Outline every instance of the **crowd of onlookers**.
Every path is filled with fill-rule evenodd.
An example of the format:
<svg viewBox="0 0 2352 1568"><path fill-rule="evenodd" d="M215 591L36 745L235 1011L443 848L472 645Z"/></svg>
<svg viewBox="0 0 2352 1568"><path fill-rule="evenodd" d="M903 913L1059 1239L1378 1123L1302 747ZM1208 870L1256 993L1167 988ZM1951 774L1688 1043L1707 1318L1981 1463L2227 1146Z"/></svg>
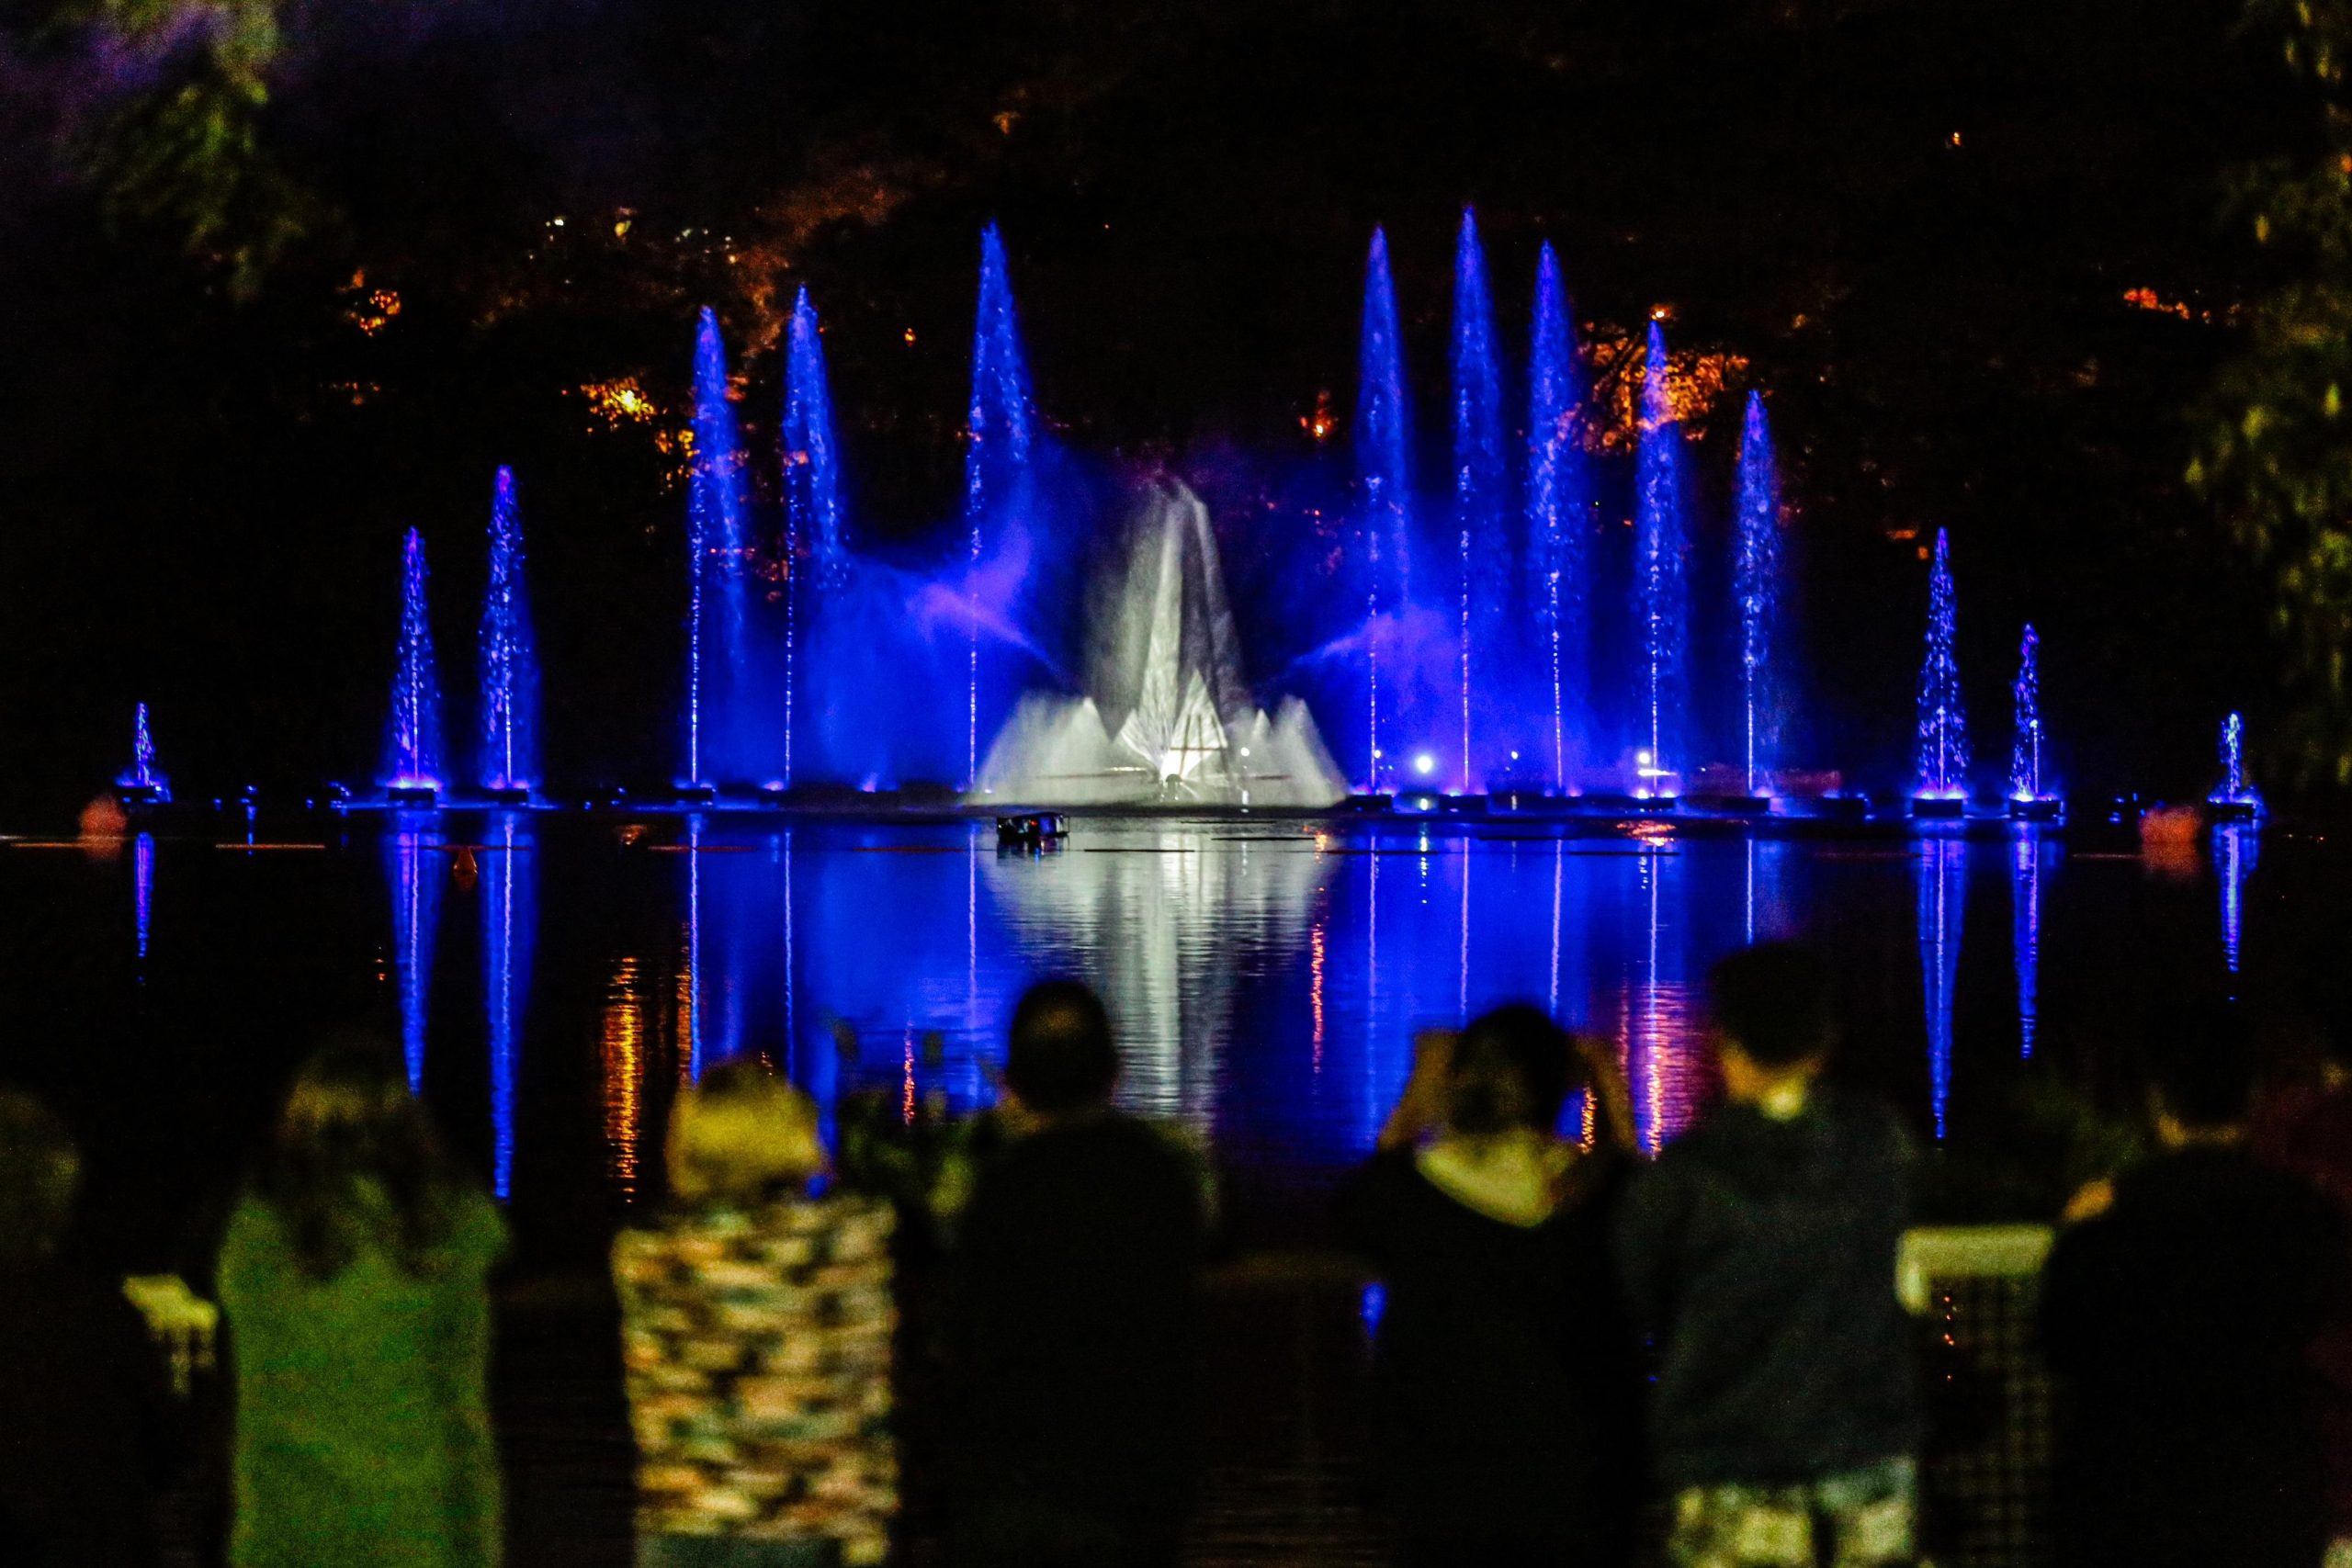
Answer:
<svg viewBox="0 0 2352 1568"><path fill-rule="evenodd" d="M1653 1160L1634 1151L1628 1093L1612 1050L1573 1037L1532 1006L1429 1034L1374 1153L1345 1182L1334 1207L1337 1238L1378 1278L1385 1298L1373 1358L1374 1432L1384 1514L1402 1564L1600 1564L1661 1560L1688 1568L1855 1568L1924 1562L1918 1503L1927 1411L1917 1328L1895 1291L1919 1153L1889 1108L1829 1075L1838 1017L1824 962L1804 948L1765 944L1724 959L1711 977L1722 1098ZM1181 1135L1113 1109L1119 1068L1111 1022L1098 998L1072 982L1033 988L1016 1010L997 1108L916 1179L866 1180L876 1161L827 1150L813 1102L754 1060L728 1063L682 1092L667 1125L667 1202L613 1248L628 1401L638 1450L638 1562L665 1568L876 1563L908 1554L900 1461L910 1452L905 1392L926 1409L906 1487L928 1489L936 1519L926 1551L959 1564L1110 1567L1180 1561L1199 1473L1200 1280L1218 1222L1206 1161ZM212 1356L215 1310L232 1395L226 1560L239 1568L474 1567L541 1559L502 1529L502 1482L489 1413L490 1282L506 1244L499 1209L445 1150L396 1057L364 1043L313 1056L286 1095L269 1145L220 1223L204 1296L175 1280L105 1280L75 1269L63 1247L76 1201L79 1160L67 1128L36 1100L0 1090L0 1561L77 1568L153 1562L148 1504L172 1461L175 1382ZM2184 1010L2149 1052L2149 1153L2074 1198L2040 1279L2040 1343L2062 1397L2052 1489L2056 1562L2312 1568L2352 1562L2352 1316L2344 1242L2352 1206L2352 1083L2341 1068L2258 1094L2252 1055L2229 1010Z"/></svg>

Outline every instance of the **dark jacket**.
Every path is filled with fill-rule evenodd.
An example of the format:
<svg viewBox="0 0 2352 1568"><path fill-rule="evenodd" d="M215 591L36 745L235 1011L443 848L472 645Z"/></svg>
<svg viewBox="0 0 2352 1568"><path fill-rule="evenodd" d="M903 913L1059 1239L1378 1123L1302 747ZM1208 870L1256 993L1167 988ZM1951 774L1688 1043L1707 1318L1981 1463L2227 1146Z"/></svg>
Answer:
<svg viewBox="0 0 2352 1568"><path fill-rule="evenodd" d="M2053 1484L2063 1561L2072 1565L2132 1564L2138 1568L2227 1562L2238 1568L2314 1564L2324 1540L2311 1373L2303 1353L2322 1320L2342 1257L2341 1222L2330 1205L2305 1184L2234 1151L2206 1148L2157 1157L2121 1179L2109 1212L2062 1235L2043 1277L2042 1327L2049 1359L2069 1398Z"/></svg>
<svg viewBox="0 0 2352 1568"><path fill-rule="evenodd" d="M1375 1155L1343 1189L1335 1215L1341 1239L1377 1269L1385 1294L1375 1348L1375 1416L1387 1493L1410 1559L1504 1561L1555 1557L1568 1540L1579 1543L1581 1562L1621 1562L1636 1521L1641 1376L1638 1343L1620 1307L1607 1237L1615 1182L1605 1181L1535 1226L1511 1224L1469 1208L1432 1184L1417 1167L1412 1150Z"/></svg>
<svg viewBox="0 0 2352 1568"><path fill-rule="evenodd" d="M142 1320L113 1284L51 1263L0 1272L0 1559L31 1568L127 1568L157 1561L150 1507L169 1432L170 1398L160 1361L152 1348Z"/></svg>
<svg viewBox="0 0 2352 1568"><path fill-rule="evenodd" d="M1919 1437L1919 1404L1910 1329L1894 1294L1895 1257L1909 1210L1910 1139L1888 1107L1823 1084L1796 1118L1776 1122L1749 1105L1724 1105L1703 1119L1632 1183L1616 1229L1619 1263L1636 1320L1651 1332L1659 1364L1651 1403L1654 1462L1673 1489L1713 1483L1803 1482L1914 1451Z"/></svg>
<svg viewBox="0 0 2352 1568"><path fill-rule="evenodd" d="M1189 1499L1195 1456L1196 1286L1205 1231L1200 1170L1183 1149L1143 1122L1112 1113L1023 1136L982 1168L960 1228L955 1269L959 1446L967 1496L989 1502L1156 1521L1172 1529Z"/></svg>

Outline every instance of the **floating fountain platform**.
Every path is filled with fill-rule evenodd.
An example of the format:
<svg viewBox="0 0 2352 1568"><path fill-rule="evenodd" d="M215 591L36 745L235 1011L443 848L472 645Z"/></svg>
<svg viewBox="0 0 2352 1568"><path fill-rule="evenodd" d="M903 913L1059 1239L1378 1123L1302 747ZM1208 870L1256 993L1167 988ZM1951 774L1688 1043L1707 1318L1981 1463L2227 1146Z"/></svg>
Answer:
<svg viewBox="0 0 2352 1568"><path fill-rule="evenodd" d="M2264 805L2258 797L2238 797L2209 800L2207 809L2213 821L2223 823L2245 823L2258 821L2264 814Z"/></svg>
<svg viewBox="0 0 2352 1568"><path fill-rule="evenodd" d="M168 804L171 797L167 787L158 784L130 784L119 786L116 792L117 800L127 810L137 811Z"/></svg>
<svg viewBox="0 0 2352 1568"><path fill-rule="evenodd" d="M1965 818L1969 803L1964 795L1916 795L1910 800L1909 812L1914 818L1928 820L1958 820Z"/></svg>
<svg viewBox="0 0 2352 1568"><path fill-rule="evenodd" d="M1351 794L1345 797L1336 809L1349 815L1363 815L1385 814L1395 809L1397 797L1392 794Z"/></svg>
<svg viewBox="0 0 2352 1568"><path fill-rule="evenodd" d="M440 803L439 786L429 784L390 785L386 791L386 804L398 808L436 808Z"/></svg>
<svg viewBox="0 0 2352 1568"><path fill-rule="evenodd" d="M531 790L526 786L499 786L485 788L481 793L483 800L490 805L515 807L530 805Z"/></svg>
<svg viewBox="0 0 2352 1568"><path fill-rule="evenodd" d="M1694 810L1707 814L1747 818L1771 815L1773 808L1773 796L1758 795L1698 795L1682 797L1686 804Z"/></svg>
<svg viewBox="0 0 2352 1568"><path fill-rule="evenodd" d="M2066 815L2064 798L2049 795L2029 797L2011 797L2007 802L2007 814L2012 819L2037 822L2062 822Z"/></svg>

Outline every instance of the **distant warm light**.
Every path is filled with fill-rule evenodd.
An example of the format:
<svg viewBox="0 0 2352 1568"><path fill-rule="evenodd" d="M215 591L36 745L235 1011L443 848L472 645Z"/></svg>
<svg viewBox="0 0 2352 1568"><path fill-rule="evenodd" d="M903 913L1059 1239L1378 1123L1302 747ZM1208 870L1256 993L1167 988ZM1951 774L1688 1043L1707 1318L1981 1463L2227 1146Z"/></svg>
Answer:
<svg viewBox="0 0 2352 1568"><path fill-rule="evenodd" d="M904 329L902 335L903 341L907 345L911 346L917 343L917 332L913 327L910 326Z"/></svg>
<svg viewBox="0 0 2352 1568"><path fill-rule="evenodd" d="M588 401L591 411L604 421L606 429L619 429L623 424L647 423L659 416L662 410L649 398L636 377L582 384L576 390Z"/></svg>
<svg viewBox="0 0 2352 1568"><path fill-rule="evenodd" d="M992 118L992 122L1001 134L1009 136L1021 118L1020 113L1012 110L999 111Z"/></svg>
<svg viewBox="0 0 2352 1568"><path fill-rule="evenodd" d="M1948 145L1954 149L1960 149L1963 145L1962 130L1954 130L1949 134Z"/></svg>
<svg viewBox="0 0 2352 1568"><path fill-rule="evenodd" d="M1656 321L1664 322L1672 319L1673 311L1671 305L1663 303L1652 306L1649 315L1649 319Z"/></svg>
<svg viewBox="0 0 2352 1568"><path fill-rule="evenodd" d="M1592 374L1593 405L1600 414L1584 426L1584 442L1589 450L1629 452L1638 441L1646 356L1646 331L1638 335L1593 333L1585 353ZM1666 394L1670 415L1688 439L1696 440L1704 434L1706 418L1715 405L1745 382L1749 361L1740 354L1676 350L1668 355ZM1673 307L1662 304L1657 309L1670 318Z"/></svg>
<svg viewBox="0 0 2352 1568"><path fill-rule="evenodd" d="M1313 440L1319 442L1328 440L1337 428L1337 421L1333 407L1331 392L1327 389L1317 392L1315 407L1310 414L1301 417L1300 423Z"/></svg>
<svg viewBox="0 0 2352 1568"><path fill-rule="evenodd" d="M559 215L550 220L551 226L557 228L566 227L566 219Z"/></svg>
<svg viewBox="0 0 2352 1568"><path fill-rule="evenodd" d="M371 288L368 286L366 272L362 269L355 272L343 291L353 298L344 310L343 320L371 338L381 332L401 312L402 301L397 291L381 286Z"/></svg>
<svg viewBox="0 0 2352 1568"><path fill-rule="evenodd" d="M2125 303L2135 309L2175 316L2181 320L2211 323L2213 318L2211 311L2194 309L2187 300L2164 299L2152 288L2142 286L2125 290L2122 297Z"/></svg>

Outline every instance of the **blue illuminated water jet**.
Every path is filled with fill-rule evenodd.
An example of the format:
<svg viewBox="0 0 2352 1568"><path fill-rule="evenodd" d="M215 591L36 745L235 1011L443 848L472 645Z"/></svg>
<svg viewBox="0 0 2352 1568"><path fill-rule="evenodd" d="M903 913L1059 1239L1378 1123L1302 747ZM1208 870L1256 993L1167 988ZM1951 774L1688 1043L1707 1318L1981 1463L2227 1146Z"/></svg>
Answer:
<svg viewBox="0 0 2352 1568"><path fill-rule="evenodd" d="M523 536L512 470L503 466L497 470L489 531L489 573L479 637L479 662L482 747L479 773L483 788L501 791L530 790L538 781L537 728L538 701L537 667L526 581Z"/></svg>
<svg viewBox="0 0 2352 1568"><path fill-rule="evenodd" d="M1582 763L1585 716L1589 711L1590 640L1588 621L1588 514L1592 499L1581 443L1582 391L1576 363L1572 320L1555 252L1547 241L1539 250L1530 354L1529 445L1526 494L1529 573L1536 611L1540 663L1548 674L1551 779L1555 790L1567 790L1572 762Z"/></svg>
<svg viewBox="0 0 2352 1568"><path fill-rule="evenodd" d="M439 790L443 785L440 698L427 606L424 547L419 532L410 528L404 543L402 609L387 748L386 787L399 790Z"/></svg>
<svg viewBox="0 0 2352 1568"><path fill-rule="evenodd" d="M419 818L401 820L383 840L391 895L393 970L402 1048L411 1092L421 1092L426 1052L432 970L441 888L441 870L433 847L439 840L419 825Z"/></svg>
<svg viewBox="0 0 2352 1568"><path fill-rule="evenodd" d="M491 818L488 851L481 858L484 983L487 1013L494 1191L502 1201L511 1196L514 1147L515 1097L537 932L535 862L516 812L499 812Z"/></svg>
<svg viewBox="0 0 2352 1568"><path fill-rule="evenodd" d="M1923 799L1964 800L1967 794L1968 750L1963 701L1954 647L1956 601L1949 560L1948 535L1939 528L1933 554L1926 653L1918 689L1916 797Z"/></svg>
<svg viewBox="0 0 2352 1568"><path fill-rule="evenodd" d="M2041 905L2042 834L2030 828L2020 828L2013 843L2012 883L2013 912L2013 956L2019 1021L2021 1059L2032 1058L2038 1032L2038 987Z"/></svg>
<svg viewBox="0 0 2352 1568"><path fill-rule="evenodd" d="M1945 1137L1952 1074L1953 1030L1959 955L1962 930L1967 865L1965 842L1958 839L1939 837L1925 842L1918 864L1917 915L1933 1121L1937 1139Z"/></svg>
<svg viewBox="0 0 2352 1568"><path fill-rule="evenodd" d="M2264 807L2263 797L2251 782L2244 762L2244 720L2239 713L2233 712L2226 716L2221 728L2220 753L2222 778L2208 798L2209 804L2245 815L2259 815Z"/></svg>
<svg viewBox="0 0 2352 1568"><path fill-rule="evenodd" d="M791 784L799 652L805 620L818 612L816 599L841 583L849 569L843 539L840 475L825 355L817 315L805 287L798 291L789 328L784 415L781 434L787 571L783 680L784 740L782 784Z"/></svg>
<svg viewBox="0 0 2352 1568"><path fill-rule="evenodd" d="M2013 684L2013 741L2009 780L2009 797L2016 802L2031 802L2049 799L2044 769L2044 731L2039 705L2038 636L2030 623L2023 628L2018 674Z"/></svg>
<svg viewBox="0 0 2352 1568"><path fill-rule="evenodd" d="M1001 236L993 221L983 230L981 263L972 354L971 391L966 433L964 514L967 548L967 741L965 783L968 789L978 778L982 712L980 571L983 554L994 536L1024 524L1035 496L1034 410Z"/></svg>
<svg viewBox="0 0 2352 1568"><path fill-rule="evenodd" d="M134 925L136 957L142 966L149 954L152 923L155 865L155 841L153 832L141 831L135 836L132 851Z"/></svg>
<svg viewBox="0 0 2352 1568"><path fill-rule="evenodd" d="M1378 790L1384 758L1377 621L1383 612L1401 615L1409 596L1412 517L1410 410L1406 391L1401 340L1384 230L1374 229L1367 257L1361 334L1359 380L1351 441L1357 477L1355 525L1365 558L1366 731L1364 777L1366 790Z"/></svg>
<svg viewBox="0 0 2352 1568"><path fill-rule="evenodd" d="M1458 777L1461 792L1471 793L1488 762L1478 751L1474 736L1474 693L1495 682L1509 622L1511 560L1505 524L1507 503L1501 382L1484 257L1474 213L1465 208L1457 236L1452 343L1453 500L1459 554L1459 651L1461 739Z"/></svg>
<svg viewBox="0 0 2352 1568"><path fill-rule="evenodd" d="M1759 391L1749 391L1738 459L1735 592L1739 612L1741 679L1744 718L1744 788L1751 797L1770 794L1771 750L1778 728L1775 653L1780 591L1780 502L1778 477L1769 423Z"/></svg>
<svg viewBox="0 0 2352 1568"><path fill-rule="evenodd" d="M746 607L743 463L730 397L727 355L715 311L707 306L700 311L694 363L695 400L688 505L689 598L686 783L698 785L712 783L714 773L746 778L762 771L748 753L749 658Z"/></svg>
<svg viewBox="0 0 2352 1568"><path fill-rule="evenodd" d="M1674 418L1668 385L1668 360L1661 324L1651 321L1644 372L1636 480L1635 603L1643 648L1637 724L1636 795L1644 796L1679 795L1683 734L1687 591L1679 427Z"/></svg>
<svg viewBox="0 0 2352 1568"><path fill-rule="evenodd" d="M119 785L149 801L168 802L170 798L168 781L158 768L147 703L140 702L135 705L131 766L117 779Z"/></svg>

